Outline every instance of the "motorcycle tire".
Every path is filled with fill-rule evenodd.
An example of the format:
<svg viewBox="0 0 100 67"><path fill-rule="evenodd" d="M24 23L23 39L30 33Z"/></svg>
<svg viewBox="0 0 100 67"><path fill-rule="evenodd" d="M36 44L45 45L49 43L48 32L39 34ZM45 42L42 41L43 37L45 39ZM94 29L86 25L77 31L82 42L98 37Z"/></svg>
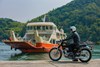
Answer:
<svg viewBox="0 0 100 67"><path fill-rule="evenodd" d="M62 56L62 52L61 49L56 48L52 48L49 53L49 56L51 60L56 61L60 60ZM59 53L59 56L57 57L56 56L57 53ZM53 55L56 57L56 58L53 58L52 54ZM54 54L55 49L56 51ZM53 54L51 53L53 52Z"/></svg>
<svg viewBox="0 0 100 67"><path fill-rule="evenodd" d="M82 51L87 51L89 55L87 59L84 59L80 58L79 60L82 62L89 62L91 60L92 56L92 54L90 50L88 49L81 49L80 53L82 53ZM86 53L85 52L85 54L86 54Z"/></svg>

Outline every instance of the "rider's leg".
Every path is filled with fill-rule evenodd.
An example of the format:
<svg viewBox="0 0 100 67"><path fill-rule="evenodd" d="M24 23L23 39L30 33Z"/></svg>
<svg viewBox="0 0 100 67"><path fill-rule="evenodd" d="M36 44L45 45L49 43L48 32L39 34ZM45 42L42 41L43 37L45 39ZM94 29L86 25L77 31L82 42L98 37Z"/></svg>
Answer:
<svg viewBox="0 0 100 67"><path fill-rule="evenodd" d="M73 54L74 58L73 56L73 61L77 61L79 60L74 57L76 57L77 49L78 49L76 44L74 44L73 49Z"/></svg>
<svg viewBox="0 0 100 67"><path fill-rule="evenodd" d="M68 44L69 52L73 52L73 44L70 44L69 46Z"/></svg>

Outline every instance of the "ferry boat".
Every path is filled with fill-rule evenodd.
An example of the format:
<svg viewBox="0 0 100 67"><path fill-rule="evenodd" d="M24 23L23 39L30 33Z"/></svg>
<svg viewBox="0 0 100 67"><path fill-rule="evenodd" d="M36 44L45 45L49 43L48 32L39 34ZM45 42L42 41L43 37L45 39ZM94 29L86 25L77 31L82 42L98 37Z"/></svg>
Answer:
<svg viewBox="0 0 100 67"><path fill-rule="evenodd" d="M49 52L51 48L58 46L59 45L55 42L65 38L66 36L63 29L58 30L57 26L52 22L29 22L31 23L27 23L26 28L26 32L23 38L20 38L16 37L14 31L11 31L11 36L9 40L3 40L4 44L5 42L6 44L11 46L11 50L13 47L15 50L18 49L22 51L23 52Z"/></svg>

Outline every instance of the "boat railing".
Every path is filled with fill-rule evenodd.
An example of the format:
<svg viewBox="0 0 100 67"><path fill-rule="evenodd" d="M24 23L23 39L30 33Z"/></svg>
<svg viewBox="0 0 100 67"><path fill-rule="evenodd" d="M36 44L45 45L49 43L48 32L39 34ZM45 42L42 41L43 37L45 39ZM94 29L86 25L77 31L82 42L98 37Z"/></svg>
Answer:
<svg viewBox="0 0 100 67"><path fill-rule="evenodd" d="M48 33L49 34L53 32L53 30L38 30L38 33ZM33 33L33 35L35 30L27 30L27 33Z"/></svg>

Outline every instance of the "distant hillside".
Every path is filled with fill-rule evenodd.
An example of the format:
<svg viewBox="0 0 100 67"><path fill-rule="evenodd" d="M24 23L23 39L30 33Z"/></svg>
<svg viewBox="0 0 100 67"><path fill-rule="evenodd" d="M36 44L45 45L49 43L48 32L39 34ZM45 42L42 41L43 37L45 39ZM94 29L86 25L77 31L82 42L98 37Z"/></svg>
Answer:
<svg viewBox="0 0 100 67"><path fill-rule="evenodd" d="M84 40L84 41L88 39L92 41L100 43L100 35L99 37L100 33L100 0L73 0L73 1L59 8L55 9L51 11L46 14L47 16L46 22L47 21L51 21L55 23L57 25L58 25L59 28L65 28L63 29L67 32L66 33L70 32L68 30L69 27L73 25L77 27L77 29L81 36L82 40ZM34 19L33 19L30 21L29 22L39 21L43 21L40 19L43 18L44 15L38 17Z"/></svg>
<svg viewBox="0 0 100 67"><path fill-rule="evenodd" d="M23 28L23 26L26 24L18 22L11 19L5 18L0 18L0 41L3 39L8 39L10 35L10 31L12 30L15 31L18 35L20 33Z"/></svg>

